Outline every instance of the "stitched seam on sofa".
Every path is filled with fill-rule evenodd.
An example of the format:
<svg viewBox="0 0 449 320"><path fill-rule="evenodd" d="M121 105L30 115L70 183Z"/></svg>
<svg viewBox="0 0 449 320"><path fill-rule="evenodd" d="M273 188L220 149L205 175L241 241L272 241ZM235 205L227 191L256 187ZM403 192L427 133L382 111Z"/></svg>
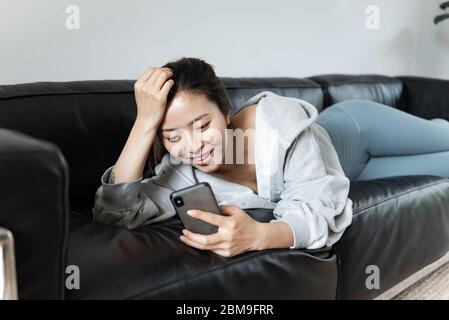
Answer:
<svg viewBox="0 0 449 320"><path fill-rule="evenodd" d="M124 299L136 299L140 296L145 295L152 292L159 291L177 283L182 282L188 279L194 279L198 277L203 276L212 272L219 271L237 263L241 263L259 256L270 256L274 254L280 255L293 254L291 249L284 252L279 253L277 249L268 249L270 252L263 251L254 253L245 257L231 261L225 265L211 268L206 270L201 270L192 272L183 276L181 279L177 279L167 284L164 284L156 288L145 291L131 296ZM337 259L335 254L330 258L320 258L312 255L303 251L296 249L300 253L296 253L307 258L314 259L319 261L328 262L332 261L332 259Z"/></svg>
<svg viewBox="0 0 449 320"><path fill-rule="evenodd" d="M444 179L446 180L443 180L428 184L405 191L401 193L382 200L378 202L371 204L366 205L368 206L362 207L354 211L354 216L358 215L360 212L364 210L383 203L388 201L399 197L405 194L425 188L449 182L449 179Z"/></svg>
<svg viewBox="0 0 449 320"><path fill-rule="evenodd" d="M402 85L402 81L399 79L394 78L390 79L391 78L385 78L377 79L373 78L372 80L364 81L366 80L360 81L354 81L354 79L343 80L336 82L327 82L323 83L323 85L328 87L333 86L346 85L350 84L359 85L378 85L393 84Z"/></svg>
<svg viewBox="0 0 449 320"><path fill-rule="evenodd" d="M289 85L283 86L281 85L273 87L274 86L248 85L243 84L240 86L235 85L227 86L226 89L259 89L262 91L266 90L279 89L321 89L321 87L317 85L318 86L308 85L309 84L295 86Z"/></svg>
<svg viewBox="0 0 449 320"><path fill-rule="evenodd" d="M337 269L337 280L336 291L335 300L337 300L341 295L342 290L343 292L342 285L342 281L339 280L342 279L342 265L341 261L342 259L339 255L337 250L333 247L333 251L336 257Z"/></svg>
<svg viewBox="0 0 449 320"><path fill-rule="evenodd" d="M68 164L65 159L61 151L57 149L57 156L59 160L62 178L63 178L62 184L63 192L61 193L63 198L62 200L63 212L63 222L62 220L63 231L61 247L60 254L60 287L60 296L61 300L65 300L65 271L67 263L68 240L69 226L69 214L70 210L69 205L69 171Z"/></svg>
<svg viewBox="0 0 449 320"><path fill-rule="evenodd" d="M385 81L377 81L373 80L373 82L364 82L366 81L358 82L347 81L335 83L331 83L327 85L328 87L344 85L396 85L401 86L402 84L400 80Z"/></svg>
<svg viewBox="0 0 449 320"><path fill-rule="evenodd" d="M41 155L43 154L50 155L52 154L52 150L48 150L44 151L43 150L39 151L31 151L21 152L17 152L6 154L4 154L0 153L0 158L5 158L21 156L36 155Z"/></svg>
<svg viewBox="0 0 449 320"><path fill-rule="evenodd" d="M133 94L135 91L88 91L84 92L77 92L55 93L48 92L33 94L29 94L17 95L2 97L0 95L0 100L7 100L25 98L44 96L53 96L62 95L60 96L68 95L91 94ZM260 87L256 86L254 87L245 86L241 87L228 87L225 89L260 89L261 91L265 90L286 89L322 89L319 86L315 87L309 86L311 87L301 86L293 86L281 87L283 86L275 87Z"/></svg>
<svg viewBox="0 0 449 320"><path fill-rule="evenodd" d="M408 193L422 189L428 187L439 184L446 183L448 179L439 181L429 184L411 189L395 195L372 204L368 204L367 206L357 209L354 214L355 215L359 214L361 211L367 209L371 207L401 196Z"/></svg>
<svg viewBox="0 0 449 320"><path fill-rule="evenodd" d="M134 93L134 91L88 91L84 92L80 91L82 92L76 92L54 93L48 92L32 94L17 95L2 97L0 95L0 100L18 99L26 97L49 96L62 95L60 96L67 95L90 94L121 94L125 93L129 94L130 93Z"/></svg>
<svg viewBox="0 0 449 320"><path fill-rule="evenodd" d="M398 79L403 81L406 80L408 80L418 82L436 82L440 84L445 83L449 83L448 80L432 78L422 77L417 77L401 76L397 76Z"/></svg>
<svg viewBox="0 0 449 320"><path fill-rule="evenodd" d="M90 91L84 91L62 92L43 92L28 94L18 94L2 96L0 94L0 100L4 100L17 98L28 97L42 96L51 95L61 95L84 94L113 94L120 93L134 93L134 90L129 90L107 91L103 90L99 91L94 91L88 90ZM272 89L286 88L293 89L311 88L312 89L320 89L320 85L313 86L313 84L299 84L298 86L290 85L291 84L284 86L280 85L275 87L271 86L264 87L263 85L240 85L242 86L235 85L227 86L226 89L234 89L257 88L263 90L263 88ZM294 80L301 80L301 78L294 78Z"/></svg>

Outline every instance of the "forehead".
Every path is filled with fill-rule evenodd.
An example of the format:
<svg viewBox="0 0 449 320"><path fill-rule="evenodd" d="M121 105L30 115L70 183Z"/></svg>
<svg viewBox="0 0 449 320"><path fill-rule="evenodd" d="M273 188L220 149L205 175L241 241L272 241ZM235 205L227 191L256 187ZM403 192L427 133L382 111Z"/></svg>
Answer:
<svg viewBox="0 0 449 320"><path fill-rule="evenodd" d="M194 119L200 115L206 113L214 114L218 109L214 103L207 99L205 95L188 93L186 92L181 92L175 96L168 106L167 104L167 109L164 120L163 128L167 128L182 127L189 124Z"/></svg>

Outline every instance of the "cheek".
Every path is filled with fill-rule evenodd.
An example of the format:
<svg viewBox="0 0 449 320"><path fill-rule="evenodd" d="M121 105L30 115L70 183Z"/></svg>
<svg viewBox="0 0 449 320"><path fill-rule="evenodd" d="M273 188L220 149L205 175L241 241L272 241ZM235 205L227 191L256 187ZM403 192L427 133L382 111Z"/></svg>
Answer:
<svg viewBox="0 0 449 320"><path fill-rule="evenodd" d="M183 156L183 147L182 143L179 142L177 143L170 144L169 149L166 150L168 150L170 154L180 157Z"/></svg>
<svg viewBox="0 0 449 320"><path fill-rule="evenodd" d="M165 149L170 153L171 153L171 148L172 148L171 144L167 143L165 139L164 138L162 143Z"/></svg>
<svg viewBox="0 0 449 320"><path fill-rule="evenodd" d="M213 127L215 128L211 128L208 130L203 134L203 138L202 140L207 143L215 145L220 145L223 141L226 127L222 128L223 127L216 128L218 127Z"/></svg>
<svg viewBox="0 0 449 320"><path fill-rule="evenodd" d="M178 149L181 149L178 147L179 143L169 143L166 139L163 143L164 146L167 151L172 155L177 156L178 154Z"/></svg>

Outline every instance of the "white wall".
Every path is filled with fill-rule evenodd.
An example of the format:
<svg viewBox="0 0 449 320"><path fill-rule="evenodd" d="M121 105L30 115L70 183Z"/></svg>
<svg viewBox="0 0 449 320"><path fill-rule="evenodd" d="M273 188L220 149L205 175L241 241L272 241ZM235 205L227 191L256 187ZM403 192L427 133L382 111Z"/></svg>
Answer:
<svg viewBox="0 0 449 320"><path fill-rule="evenodd" d="M96 79L135 79L148 66L160 66L170 60L185 56L199 57L214 65L218 76L245 77L283 76L302 77L326 73L374 73L390 75L421 75L449 79L449 21L434 26L432 19L440 10L437 5L444 0L283 0L276 1L260 0L166 0L162 1L50 0L0 0L0 84L8 84L39 81L62 81ZM67 30L65 9L71 3L80 8L80 30ZM368 15L365 11L368 5L377 5L380 10L380 30L369 30L365 24Z"/></svg>

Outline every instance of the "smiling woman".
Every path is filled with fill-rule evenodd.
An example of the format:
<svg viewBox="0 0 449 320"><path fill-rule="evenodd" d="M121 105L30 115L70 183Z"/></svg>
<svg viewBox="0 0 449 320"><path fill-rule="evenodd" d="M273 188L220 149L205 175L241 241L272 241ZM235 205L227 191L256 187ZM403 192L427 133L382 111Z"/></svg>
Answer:
<svg viewBox="0 0 449 320"><path fill-rule="evenodd" d="M340 238L352 219L352 201L348 198L349 180L344 174L335 151L325 130L315 123L318 113L314 106L303 100L280 96L270 91L263 91L250 98L232 115L228 96L220 79L216 76L212 66L197 58L183 58L159 68L149 68L135 83L135 93L138 111L136 121L117 163L106 170L101 179L102 184L98 189L93 214L95 220L134 228L173 217L176 213L170 201L171 192L202 182L208 182L220 206L221 216L197 209L191 212L192 217L217 225L219 231L210 235L200 235L185 229L179 240L192 247L226 256L233 256L247 251L274 248L304 248L313 249L332 245ZM258 222L243 211L250 208L273 209L274 218L268 222ZM146 160L149 170L142 175Z"/></svg>

